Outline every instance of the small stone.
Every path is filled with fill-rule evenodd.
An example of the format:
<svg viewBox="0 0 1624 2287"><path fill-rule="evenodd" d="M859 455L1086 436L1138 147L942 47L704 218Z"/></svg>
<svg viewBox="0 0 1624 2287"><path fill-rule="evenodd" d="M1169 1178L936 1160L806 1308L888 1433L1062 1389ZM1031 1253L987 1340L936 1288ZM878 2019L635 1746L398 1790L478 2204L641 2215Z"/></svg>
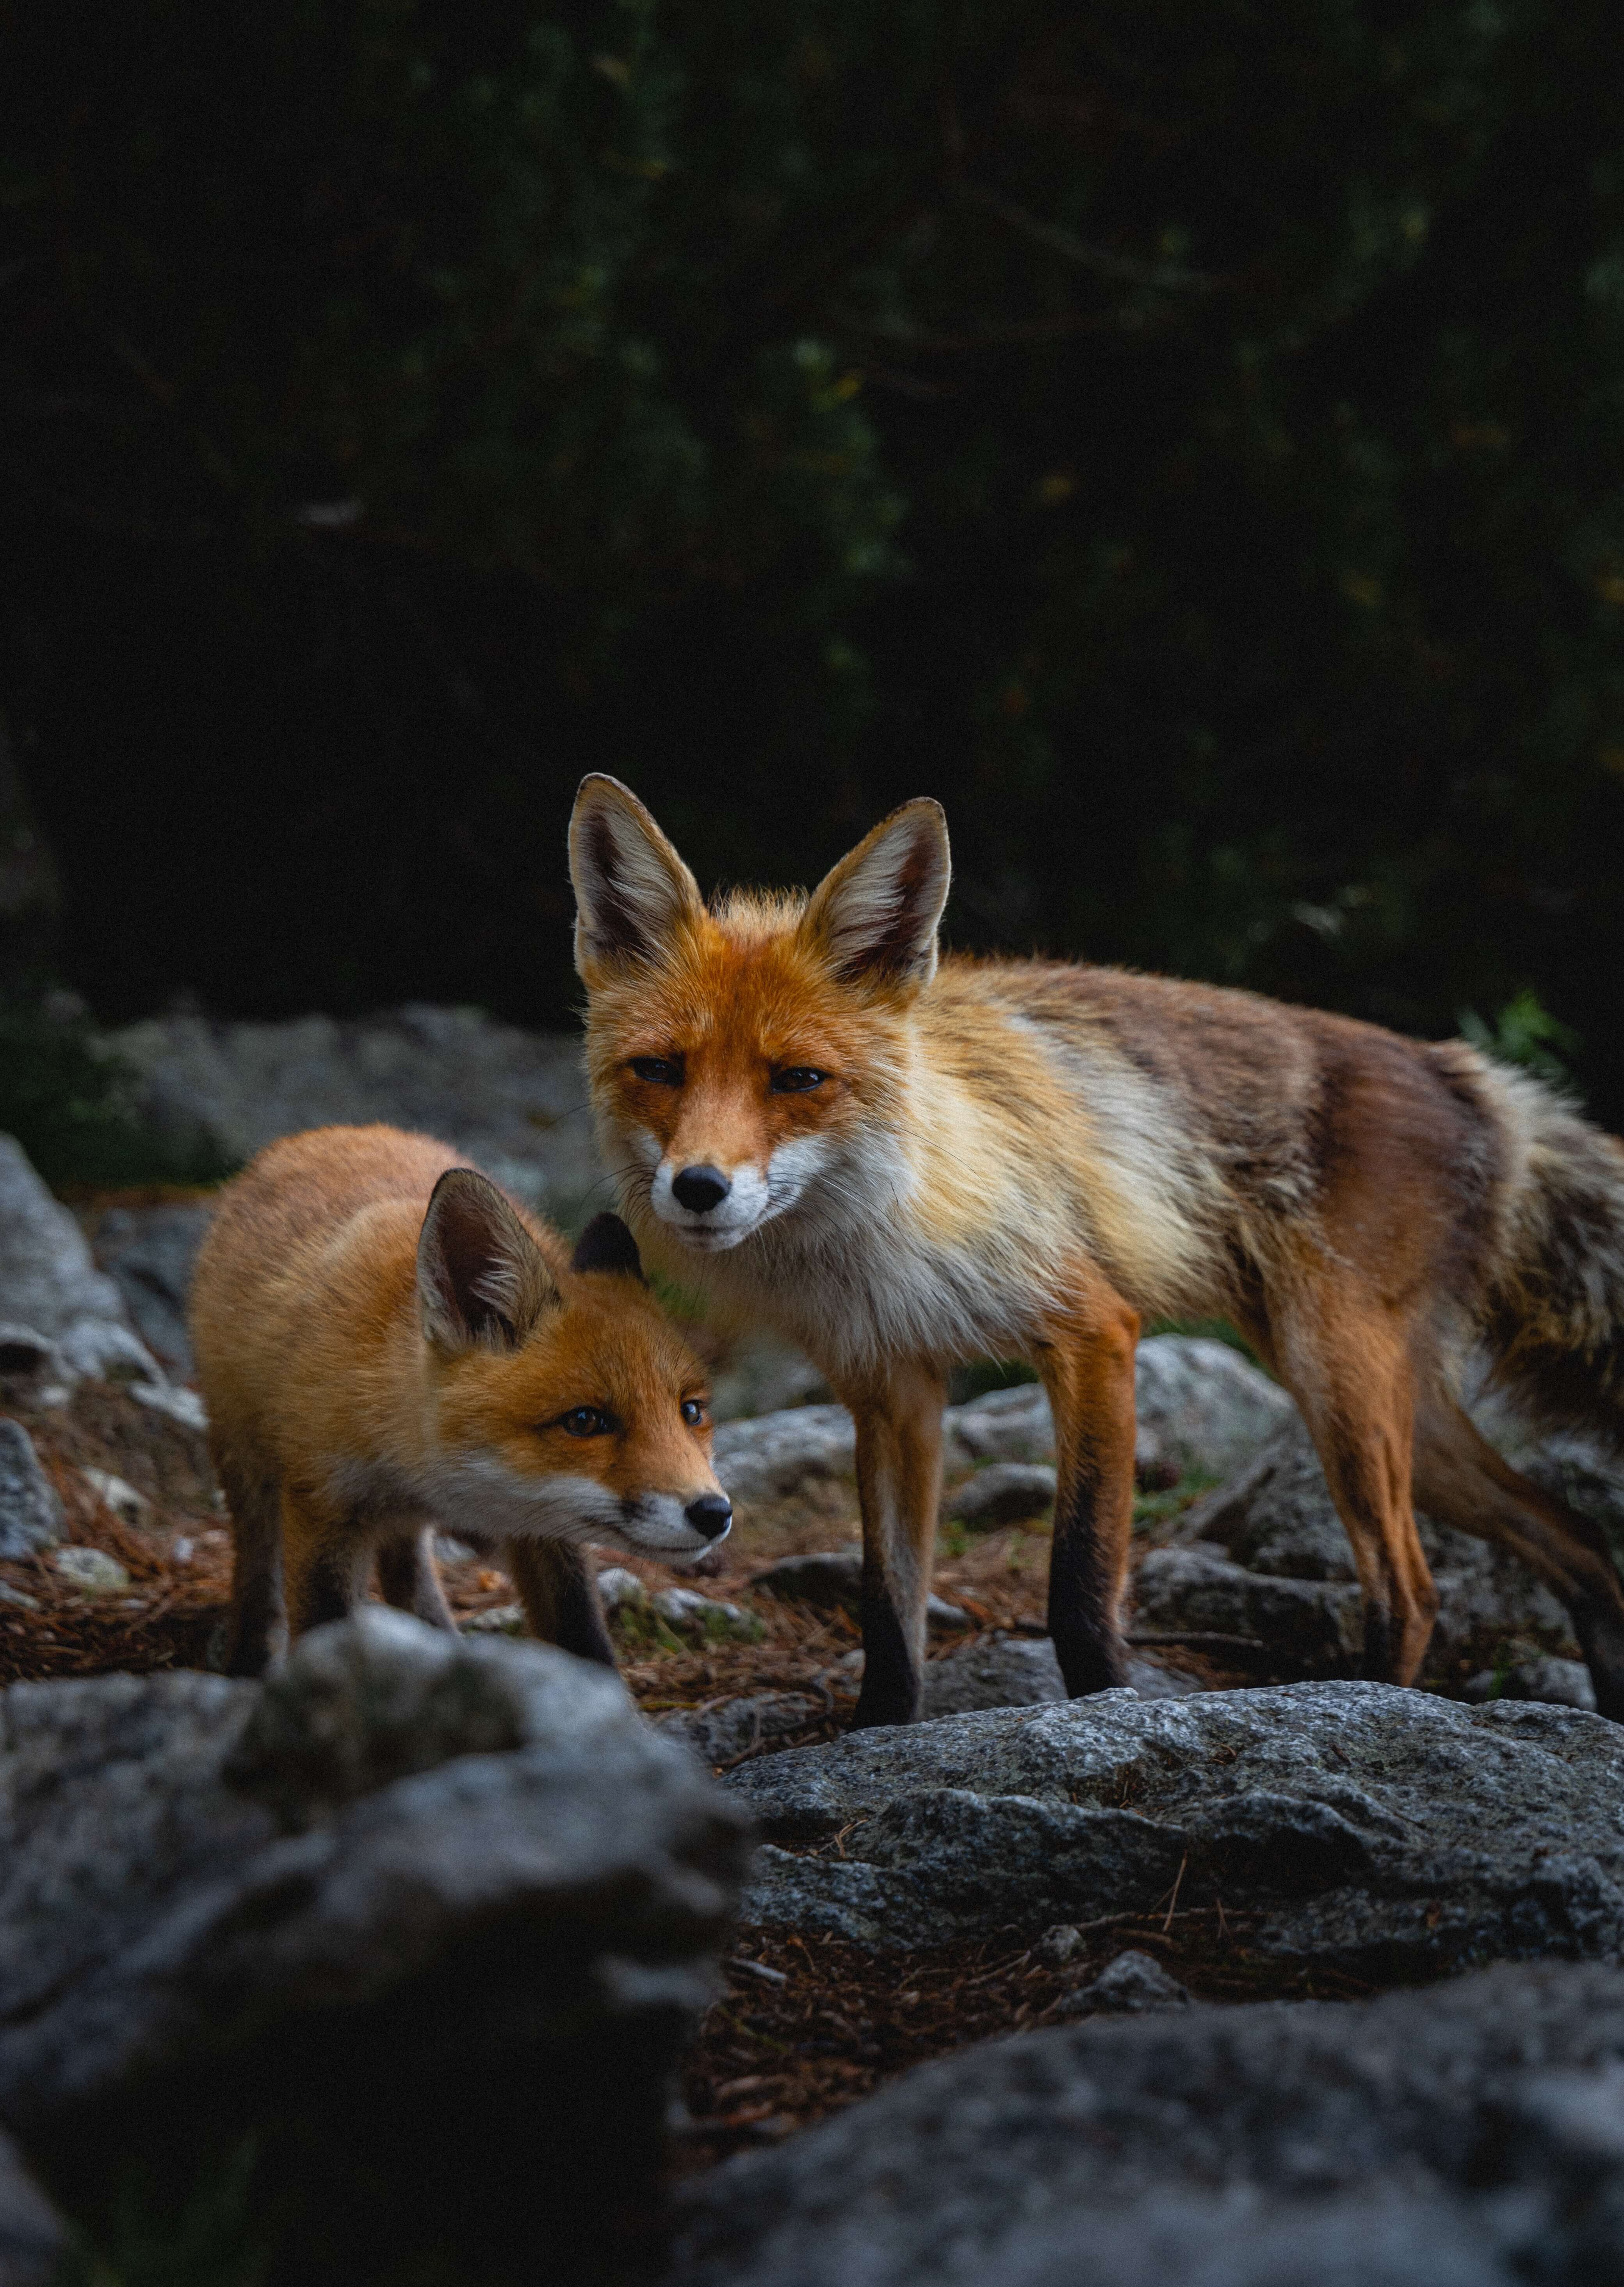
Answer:
<svg viewBox="0 0 1624 2287"><path fill-rule="evenodd" d="M1038 1939L1033 1950L1042 1961L1059 1967L1073 1959L1082 1945L1081 1933L1075 1925L1062 1923L1052 1926Z"/></svg>
<svg viewBox="0 0 1624 2287"><path fill-rule="evenodd" d="M1140 1951L1130 1949L1118 1954L1096 1980L1067 1995L1059 2006L1059 2014L1068 2016L1101 2013L1135 2014L1189 2006L1190 1995L1159 1962Z"/></svg>
<svg viewBox="0 0 1624 2287"><path fill-rule="evenodd" d="M1528 1659L1506 1671L1483 1671L1471 1678L1462 1689L1462 1697L1470 1704L1483 1705L1497 1698L1566 1705L1592 1713L1596 1711L1595 1690L1588 1670L1581 1662L1549 1657Z"/></svg>
<svg viewBox="0 0 1624 2287"><path fill-rule="evenodd" d="M862 1555L860 1547L793 1556L780 1560L753 1577L750 1586L779 1599L804 1602L821 1609L860 1610Z"/></svg>
<svg viewBox="0 0 1624 2287"><path fill-rule="evenodd" d="M462 1624L462 1633L465 1634L523 1634L527 1620L522 1603L516 1601L487 1609L471 1615Z"/></svg>
<svg viewBox="0 0 1624 2287"><path fill-rule="evenodd" d="M171 1418L183 1427L200 1433L206 1433L209 1427L208 1415L201 1398L195 1391L178 1385L137 1380L131 1385L131 1394L142 1404Z"/></svg>
<svg viewBox="0 0 1624 2287"><path fill-rule="evenodd" d="M22 1424L7 1417L0 1417L0 1559L18 1560L56 1544L64 1527L61 1504L39 1460L31 1438Z"/></svg>
<svg viewBox="0 0 1624 2287"><path fill-rule="evenodd" d="M436 1560L440 1564L455 1566L475 1561L479 1553L463 1541L445 1534L436 1534L433 1547Z"/></svg>
<svg viewBox="0 0 1624 2287"><path fill-rule="evenodd" d="M742 1641L757 1641L763 1633L759 1620L733 1603L708 1598L692 1590L673 1587L656 1592L650 1600L654 1611L677 1633L706 1638L731 1638Z"/></svg>
<svg viewBox="0 0 1624 2287"><path fill-rule="evenodd" d="M1006 1461L989 1464L951 1494L942 1511L947 1518L980 1531L1034 1518L1054 1505L1058 1484L1056 1469L1045 1465Z"/></svg>
<svg viewBox="0 0 1624 2287"><path fill-rule="evenodd" d="M93 1547L72 1546L57 1548L52 1560L59 1573L87 1595L99 1595L127 1590L131 1583L126 1569L104 1552Z"/></svg>
<svg viewBox="0 0 1624 2287"><path fill-rule="evenodd" d="M609 1567L600 1571L597 1577L598 1591L606 1613L612 1616L622 1610L640 1611L647 1608L649 1600L644 1584L637 1575L625 1567Z"/></svg>
<svg viewBox="0 0 1624 2287"><path fill-rule="evenodd" d="M151 1505L141 1493L122 1478L110 1472L86 1467L80 1473L105 1506L123 1521L132 1524L140 1523Z"/></svg>

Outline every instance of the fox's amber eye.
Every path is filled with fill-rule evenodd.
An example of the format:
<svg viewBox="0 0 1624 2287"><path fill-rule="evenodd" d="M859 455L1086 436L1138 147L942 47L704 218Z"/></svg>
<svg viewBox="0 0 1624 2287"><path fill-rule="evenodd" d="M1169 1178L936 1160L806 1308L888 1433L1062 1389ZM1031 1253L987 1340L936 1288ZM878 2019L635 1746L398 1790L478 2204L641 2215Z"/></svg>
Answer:
<svg viewBox="0 0 1624 2287"><path fill-rule="evenodd" d="M792 1066L775 1069L772 1073L771 1087L773 1093L795 1093L808 1092L822 1085L829 1076L820 1069L809 1066Z"/></svg>
<svg viewBox="0 0 1624 2287"><path fill-rule="evenodd" d="M609 1416L599 1409L589 1406L579 1406L562 1415L557 1425L571 1436L584 1438L608 1434L614 1426Z"/></svg>
<svg viewBox="0 0 1624 2287"><path fill-rule="evenodd" d="M651 1056L631 1058L629 1067L636 1077L644 1082L669 1087L681 1087L683 1080L683 1067L679 1059Z"/></svg>
<svg viewBox="0 0 1624 2287"><path fill-rule="evenodd" d="M698 1428L703 1425L707 1417L707 1403L705 1399L694 1397L682 1401L681 1413L684 1422L691 1428Z"/></svg>

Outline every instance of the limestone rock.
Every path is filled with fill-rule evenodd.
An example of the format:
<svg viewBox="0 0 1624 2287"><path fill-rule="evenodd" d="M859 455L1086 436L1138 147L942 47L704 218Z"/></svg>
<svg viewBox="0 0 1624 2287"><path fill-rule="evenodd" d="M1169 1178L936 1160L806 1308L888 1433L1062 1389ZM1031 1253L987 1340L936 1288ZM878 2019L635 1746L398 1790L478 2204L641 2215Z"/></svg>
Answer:
<svg viewBox="0 0 1624 2287"><path fill-rule="evenodd" d="M87 1242L71 1214L55 1200L13 1137L0 1136L0 1304L7 1318L51 1341L73 1374L162 1381L162 1370L130 1327L117 1286L95 1268Z"/></svg>
<svg viewBox="0 0 1624 2287"><path fill-rule="evenodd" d="M19 1560L51 1547L60 1539L64 1521L60 1500L44 1471L27 1428L19 1421L0 1415L0 1559Z"/></svg>
<svg viewBox="0 0 1624 2287"><path fill-rule="evenodd" d="M1351 1551L1305 1428L1294 1414L1236 1481L1198 1503L1181 1522L1176 1546L1145 1558L1135 1589L1141 1625L1160 1628L1216 1629L1263 1640L1279 1666L1307 1675L1346 1673L1359 1658L1363 1625ZM1567 1658L1576 1650L1566 1613L1550 1593L1509 1551L1422 1518L1418 1524L1441 1601L1432 1642L1441 1656L1490 1666L1509 1641Z"/></svg>
<svg viewBox="0 0 1624 2287"><path fill-rule="evenodd" d="M679 2238L663 2287L1590 2287L1624 2275L1624 1978L1613 1968L1546 1964L1497 1969L1367 2003L1201 2007L1018 2035L932 2062L772 2150L743 2155L681 2188Z"/></svg>
<svg viewBox="0 0 1624 2287"><path fill-rule="evenodd" d="M751 1586L784 1600L803 1602L822 1609L844 1609L857 1615L861 1610L862 1552L859 1547L828 1552L820 1552L785 1558L752 1577ZM926 1599L926 1620L931 1631L947 1633L967 1629L973 1624L964 1610L933 1595Z"/></svg>
<svg viewBox="0 0 1624 2287"><path fill-rule="evenodd" d="M828 1930L868 1944L917 1945L1153 1910L1180 1877L1184 1907L1214 1903L1260 1917L1248 1943L1284 1956L1382 1974L1436 1972L1463 1959L1541 1955L1612 1958L1624 1943L1624 1729L1572 1710L1500 1700L1480 1709L1385 1686L1346 1682L1145 1701L1129 1692L970 1714L861 1734L742 1766L725 1783L768 1837L742 1911L747 1922ZM843 1857L802 1856L791 1846L819 1841L842 1832Z"/></svg>
<svg viewBox="0 0 1624 2287"><path fill-rule="evenodd" d="M329 2283L405 2263L459 2273L476 2243L480 2264L511 2267L545 2220L559 2276L573 2277L574 2250L630 2253L654 2196L671 2062L710 1985L743 1864L744 1821L679 1749L641 1722L615 1678L549 1646L462 1642L394 1613L376 1611L305 1636L270 1686L176 1673L14 1686L0 1698L0 2117L76 2212L114 2196L106 2156L116 2150L178 2197L256 2138L255 2212L286 2219L275 2275Z"/></svg>
<svg viewBox="0 0 1624 2287"><path fill-rule="evenodd" d="M99 1267L114 1279L137 1332L166 1368L185 1381L194 1369L186 1315L192 1270L212 1215L212 1205L203 1201L108 1209L100 1216L93 1233L94 1254Z"/></svg>
<svg viewBox="0 0 1624 2287"><path fill-rule="evenodd" d="M1190 1994L1159 1962L1141 1951L1128 1948L1115 1957L1095 1980L1073 1990L1058 2006L1062 2015L1113 2014L1143 2014L1190 2006Z"/></svg>
<svg viewBox="0 0 1624 2287"><path fill-rule="evenodd" d="M276 1137L332 1122L385 1122L440 1137L459 1147L522 1200L563 1220L587 1210L599 1174L576 1035L535 1035L495 1021L477 1009L413 1004L353 1024L317 1016L274 1023L214 1023L201 1017L173 1015L130 1026L113 1035L113 1045L141 1074L141 1111L160 1131L187 1145L205 1142L229 1159L245 1159Z"/></svg>
<svg viewBox="0 0 1624 2287"><path fill-rule="evenodd" d="M712 1452L717 1476L736 1502L762 1505L792 1495L810 1478L851 1476L855 1468L855 1432L850 1413L843 1406L808 1405L717 1426Z"/></svg>
<svg viewBox="0 0 1624 2287"><path fill-rule="evenodd" d="M805 1693L768 1692L741 1697L700 1711L676 1710L656 1718L654 1728L668 1737L682 1741L708 1766L729 1764L771 1747L774 1740L805 1728L828 1712L828 1702Z"/></svg>
<svg viewBox="0 0 1624 2287"><path fill-rule="evenodd" d="M943 1506L943 1515L975 1529L986 1530L1036 1517L1053 1506L1057 1490L1056 1470L1045 1464L995 1462L980 1470L948 1497Z"/></svg>
<svg viewBox="0 0 1624 2287"><path fill-rule="evenodd" d="M1196 1337L1159 1336L1139 1343L1136 1365L1137 1442L1136 1466L1142 1474L1161 1476L1171 1481L1192 1471L1221 1480L1248 1463L1271 1434L1297 1415L1287 1394L1225 1342Z"/></svg>
<svg viewBox="0 0 1624 2287"><path fill-rule="evenodd" d="M125 1568L105 1552L93 1547L73 1546L56 1548L51 1558L56 1571L85 1595L94 1597L128 1590L131 1582Z"/></svg>
<svg viewBox="0 0 1624 2287"><path fill-rule="evenodd" d="M1139 1465L1176 1476L1192 1469L1216 1477L1250 1459L1271 1431L1295 1412L1287 1397L1231 1349L1216 1341L1166 1335L1140 1343L1137 1366ZM721 1422L714 1443L717 1474L736 1501L759 1504L788 1497L812 1477L851 1476L855 1467L855 1436L850 1415L838 1405L801 1405L748 1420ZM1031 1467L1052 1465L1055 1451L1053 1416L1042 1387L1033 1382L995 1391L945 1412L944 1459L950 1472L988 1461Z"/></svg>
<svg viewBox="0 0 1624 2287"><path fill-rule="evenodd" d="M727 1638L741 1641L756 1641L763 1633L760 1621L733 1602L709 1598L696 1591L677 1587L658 1590L649 1601L654 1613L677 1633L701 1640Z"/></svg>

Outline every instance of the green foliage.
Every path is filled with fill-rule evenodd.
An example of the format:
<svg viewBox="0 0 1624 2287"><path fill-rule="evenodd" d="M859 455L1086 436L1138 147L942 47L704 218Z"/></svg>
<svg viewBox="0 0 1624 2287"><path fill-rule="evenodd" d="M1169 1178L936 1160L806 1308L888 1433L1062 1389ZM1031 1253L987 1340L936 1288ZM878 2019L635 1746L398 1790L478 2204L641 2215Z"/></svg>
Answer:
<svg viewBox="0 0 1624 2287"><path fill-rule="evenodd" d="M1570 1060L1581 1045L1578 1034L1547 1010L1533 990L1525 987L1501 1009L1492 1027L1473 1009L1462 1012L1460 1031L1474 1046L1501 1061L1523 1066L1555 1087L1571 1087Z"/></svg>
<svg viewBox="0 0 1624 2287"><path fill-rule="evenodd" d="M132 1071L96 1038L84 1020L51 1017L32 1000L0 1001L0 1131L14 1136L46 1183L115 1188L148 1183L206 1184L224 1180L231 1166L204 1146L182 1147L154 1133L138 1113Z"/></svg>
<svg viewBox="0 0 1624 2287"><path fill-rule="evenodd" d="M1616 117L1618 20L1603 0L1279 0L858 5L858 0L308 0L282 10L151 0L113 11L14 8L0 200L12 328L0 360L16 603L0 620L0 687L72 894L71 957L94 1000L137 1009L189 982L221 1006L289 1009L432 993L558 1021L572 1002L559 827L582 768L632 777L705 879L811 877L894 799L928 788L950 808L958 943L1047 947L1217 977L1433 1033L1531 988L1584 1035L1574 1073L1601 1111L1624 1107L1610 973L1624 914L1624 145Z"/></svg>
<svg viewBox="0 0 1624 2287"><path fill-rule="evenodd" d="M53 2287L261 2287L272 2262L264 2218L252 2215L252 2185L257 2153L251 2138L201 2178L177 2212L137 2171L115 2168L116 2185L95 2232L75 2231Z"/></svg>

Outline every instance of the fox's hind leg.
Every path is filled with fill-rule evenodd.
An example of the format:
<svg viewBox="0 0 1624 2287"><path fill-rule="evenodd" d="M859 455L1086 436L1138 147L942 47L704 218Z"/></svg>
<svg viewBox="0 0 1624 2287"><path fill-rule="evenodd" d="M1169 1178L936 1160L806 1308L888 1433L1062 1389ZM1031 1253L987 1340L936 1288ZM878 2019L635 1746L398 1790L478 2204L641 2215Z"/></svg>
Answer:
<svg viewBox="0 0 1624 2287"><path fill-rule="evenodd" d="M448 1602L433 1554L433 1528L426 1527L382 1542L377 1552L378 1583L384 1599L391 1606L412 1614L429 1625L456 1634L457 1623Z"/></svg>
<svg viewBox="0 0 1624 2287"><path fill-rule="evenodd" d="M233 1676L258 1677L284 1655L288 1642L288 1623L284 1606L279 1490L274 1483L248 1476L221 1453L215 1457L232 1520L234 1560L224 1673Z"/></svg>
<svg viewBox="0 0 1624 2287"><path fill-rule="evenodd" d="M1293 1311L1275 1318L1276 1349L1318 1450L1330 1492L1351 1546L1365 1610L1363 1674L1371 1680L1408 1684L1419 1671L1431 1633L1438 1600L1415 1526L1412 1491L1414 1416L1414 1373L1408 1329L1399 1315L1364 1298L1353 1305L1327 1284Z"/></svg>
<svg viewBox="0 0 1624 2287"><path fill-rule="evenodd" d="M891 1368L883 1380L842 1392L855 1419L857 1466L864 1548L860 1614L866 1665L853 1728L909 1722L918 1714L922 1695L927 1601L941 1486L941 1419L947 1396L946 1381L934 1365L912 1360Z"/></svg>
<svg viewBox="0 0 1624 2287"><path fill-rule="evenodd" d="M582 1550L571 1542L513 1539L505 1545L503 1562L519 1592L532 1631L537 1638L587 1659L614 1668L617 1663L604 1618L594 1572Z"/></svg>
<svg viewBox="0 0 1624 2287"><path fill-rule="evenodd" d="M1058 1479L1049 1587L1048 1622L1063 1677L1073 1697L1125 1683L1125 1655L1120 1631L1120 1608L1130 1545L1135 1438L1135 1358L1139 1323L1137 1314L1092 1272L1074 1316L1051 1326L1036 1358L1054 1413Z"/></svg>
<svg viewBox="0 0 1624 2287"><path fill-rule="evenodd" d="M1500 1543L1512 1551L1553 1590L1567 1609L1595 1687L1599 1713L1624 1721L1624 1593L1603 1529L1525 1479L1489 1444L1450 1397L1433 1388L1422 1397L1416 1428L1415 1498L1422 1509L1439 1522Z"/></svg>

